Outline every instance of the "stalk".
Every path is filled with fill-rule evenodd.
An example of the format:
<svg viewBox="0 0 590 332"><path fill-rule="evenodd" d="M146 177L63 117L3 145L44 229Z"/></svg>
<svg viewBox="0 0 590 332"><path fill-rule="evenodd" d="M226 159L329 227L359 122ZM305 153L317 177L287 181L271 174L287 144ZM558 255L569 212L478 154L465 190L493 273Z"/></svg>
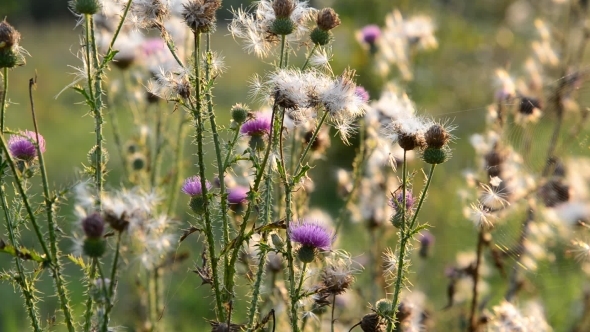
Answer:
<svg viewBox="0 0 590 332"><path fill-rule="evenodd" d="M223 305L221 298L217 264L219 259L216 257L215 242L212 228L211 215L209 205L209 201L208 190L206 186L205 169L203 145L203 137L204 127L202 115L200 76L200 32L194 32L194 50L196 97L196 108L192 111L196 120L197 142L199 171L202 191L202 195L204 199L206 235L208 245L208 249L212 273L213 285L218 314L221 321L225 321L225 317Z"/></svg>
<svg viewBox="0 0 590 332"><path fill-rule="evenodd" d="M51 260L54 280L63 313L64 313L64 319L69 332L73 332L75 329L70 309L69 300L65 286L65 282L61 273L62 266L59 257L59 251L57 243L56 232L57 225L54 219L54 209L53 204L55 200L50 193L46 168L43 154L39 145L39 132L34 107L34 102L32 92L34 81L32 78L29 83L29 93L33 123L35 131L37 144L35 144L37 152L42 180L42 184L44 196L46 214L49 232L49 240L51 255Z"/></svg>
<svg viewBox="0 0 590 332"><path fill-rule="evenodd" d="M122 232L119 232L117 238L116 248L111 270L110 280L108 292L106 292L106 306L105 310L103 323L102 325L101 332L108 332L109 315L114 304L110 301L112 300L114 295L114 286L116 282L115 278L116 278L117 267L120 254L120 246L121 242ZM104 287L107 285L103 283Z"/></svg>
<svg viewBox="0 0 590 332"><path fill-rule="evenodd" d="M479 280L479 273L481 264L484 242L484 237L485 233L483 228L480 228L478 236L477 251L477 256L475 268L473 275L472 301L471 302L469 325L469 332L475 332L477 329L477 322L476 311L478 299L478 290L477 288Z"/></svg>
<svg viewBox="0 0 590 332"><path fill-rule="evenodd" d="M89 332L92 326L91 322L93 314L92 308L93 306L93 301L91 292L92 286L92 282L96 275L96 264L97 264L96 260L92 260L90 272L88 278L89 282L88 283L88 287L87 289L88 295L86 303L86 307L84 317L84 321L83 332Z"/></svg>
<svg viewBox="0 0 590 332"><path fill-rule="evenodd" d="M103 154L102 150L103 138L103 123L104 123L102 115L102 76L100 72L97 47L96 43L93 18L89 15L86 15L90 30L92 54L92 61L96 70L94 82L95 95L94 96L94 106L92 111L95 122L95 135L96 139L95 160L95 172L96 198L96 207L99 212L102 208L103 172L102 165Z"/></svg>
<svg viewBox="0 0 590 332"><path fill-rule="evenodd" d="M301 70L303 71L308 65L311 57L314 53L318 46L318 44L314 44L313 48L312 49L307 57L305 62Z"/></svg>
<svg viewBox="0 0 590 332"><path fill-rule="evenodd" d="M3 83L2 98L0 106L1 110L0 111L0 128L3 134L4 131L5 125L5 111L7 107L6 102L7 98L8 86L8 68L4 67L6 68L3 68Z"/></svg>

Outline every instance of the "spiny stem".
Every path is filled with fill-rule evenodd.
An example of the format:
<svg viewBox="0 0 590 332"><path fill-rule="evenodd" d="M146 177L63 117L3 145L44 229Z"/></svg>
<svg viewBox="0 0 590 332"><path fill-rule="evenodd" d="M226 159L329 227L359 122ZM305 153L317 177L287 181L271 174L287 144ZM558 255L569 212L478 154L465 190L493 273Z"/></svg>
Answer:
<svg viewBox="0 0 590 332"><path fill-rule="evenodd" d="M318 46L318 44L314 44L313 48L312 49L307 57L305 62L301 70L307 69L306 68L309 63L310 59L314 53Z"/></svg>
<svg viewBox="0 0 590 332"><path fill-rule="evenodd" d="M95 166L94 164L95 171L96 201L95 203L97 210L101 211L102 207L102 194L103 178L102 161L103 157L102 146L103 142L102 129L103 120L102 115L102 81L99 64L98 53L95 36L93 16L87 15L87 18L90 30L90 44L92 51L92 61L95 69L94 84L95 93L93 103L93 107L92 112L94 117L95 123L96 149L94 150Z"/></svg>
<svg viewBox="0 0 590 332"><path fill-rule="evenodd" d="M96 275L97 261L93 259L91 265L90 271L88 277L87 297L86 306L84 317L84 323L83 328L84 332L89 332L92 326L93 306L93 298L91 293L93 285L93 281Z"/></svg>
<svg viewBox="0 0 590 332"><path fill-rule="evenodd" d="M46 214L49 232L49 241L53 274L58 295L61 304L61 308L64 314L64 320L69 331L75 331L73 320L70 310L69 301L61 272L61 263L59 257L57 240L56 235L56 230L57 226L53 214L54 210L53 206L54 200L50 193L46 168L42 151L39 144L40 140L38 126L35 113L32 90L35 83L34 79L30 79L29 84L29 93L32 117L36 138L36 148L42 180Z"/></svg>
<svg viewBox="0 0 590 332"><path fill-rule="evenodd" d="M203 140L203 136L204 128L202 111L200 75L200 38L201 32L194 32L194 50L195 74L196 96L196 107L193 111L193 114L196 119L197 142L198 156L198 162L202 193L204 200L206 235L208 246L209 259L211 267L213 282L213 289L216 301L217 309L220 321L225 321L225 314L221 297L217 265L218 261L216 254L214 237L212 227L211 215L209 203L208 189L206 185Z"/></svg>
<svg viewBox="0 0 590 332"><path fill-rule="evenodd" d="M335 302L337 294L335 293L334 292L333 296L331 312L331 332L334 332L334 328L335 318L334 320L335 307L336 303Z"/></svg>
<svg viewBox="0 0 590 332"><path fill-rule="evenodd" d="M106 297L106 305L103 322L100 332L108 332L109 315L114 305L113 301L114 297L114 287L116 283L116 277L119 257L120 255L120 247L122 235L122 232L118 232L117 239L115 254L112 264L109 287ZM103 283L104 287L107 285Z"/></svg>
<svg viewBox="0 0 590 332"><path fill-rule="evenodd" d="M310 149L318 135L321 128L327 117L329 113L325 110L324 113L321 118L309 142L305 148L299 159L296 170L292 175L297 176L301 169L303 162L305 159Z"/></svg>

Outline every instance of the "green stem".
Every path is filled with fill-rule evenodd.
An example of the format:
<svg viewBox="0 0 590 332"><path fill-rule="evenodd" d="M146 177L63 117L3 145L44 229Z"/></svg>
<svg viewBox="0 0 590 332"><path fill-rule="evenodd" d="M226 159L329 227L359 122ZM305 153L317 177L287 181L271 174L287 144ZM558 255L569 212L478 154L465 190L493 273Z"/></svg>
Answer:
<svg viewBox="0 0 590 332"><path fill-rule="evenodd" d="M299 159L296 170L292 175L297 176L301 169L303 161L304 161L310 149L318 135L321 128L321 127L325 121L329 113L325 111L320 120L309 142L305 148Z"/></svg>
<svg viewBox="0 0 590 332"><path fill-rule="evenodd" d="M84 323L83 328L84 332L89 332L92 326L93 306L93 298L91 293L93 286L93 281L96 275L96 269L97 261L92 259L91 268L88 277L87 297L86 306L84 317Z"/></svg>
<svg viewBox="0 0 590 332"><path fill-rule="evenodd" d="M75 331L73 320L69 304L69 300L65 286L65 282L61 273L61 263L59 257L56 230L57 226L53 216L54 210L53 206L54 200L50 193L46 168L42 151L40 145L37 143L35 145L39 162L39 166L41 174L45 205L46 214L49 232L49 242L51 254L51 260L54 280L63 313L65 322L67 327L70 332ZM36 137L36 143L39 142L39 132L34 107L34 102L32 93L32 89L35 83L32 78L29 84L29 93L32 116Z"/></svg>
<svg viewBox="0 0 590 332"><path fill-rule="evenodd" d="M216 301L217 309L220 321L225 321L225 314L221 297L217 264L219 259L216 257L215 242L212 228L211 213L209 203L209 198L205 175L204 151L203 146L203 134L204 130L201 95L200 56L200 32L194 32L194 50L196 97L196 109L193 110L193 114L196 119L197 142L199 171L202 191L202 195L204 199L205 221L206 235L208 246L209 259L211 266L214 293Z"/></svg>
<svg viewBox="0 0 590 332"><path fill-rule="evenodd" d="M318 44L314 44L314 45L312 49L307 57L305 62L301 69L302 71L306 68L309 63L310 59L314 53L318 46Z"/></svg>
<svg viewBox="0 0 590 332"><path fill-rule="evenodd" d="M281 42L280 59L279 68L283 68L284 67L283 63L284 61L284 57L286 41L286 37L287 36L283 35L281 37Z"/></svg>
<svg viewBox="0 0 590 332"><path fill-rule="evenodd" d="M2 98L0 106L1 110L0 111L0 129L3 134L5 127L5 111L7 107L6 100L7 102L8 82L8 68L5 67L3 70L3 83Z"/></svg>
<svg viewBox="0 0 590 332"><path fill-rule="evenodd" d="M115 254L112 265L110 279L109 287L108 291L106 295L106 305L102 327L100 331L103 332L108 332L109 315L114 305L113 301L114 297L114 287L116 283L116 277L118 262L120 254L120 247L122 235L122 232L118 232L117 239ZM99 271L100 273L100 266L97 264ZM105 285L103 281L103 286L106 287L106 283Z"/></svg>
<svg viewBox="0 0 590 332"><path fill-rule="evenodd" d="M334 292L332 301L331 316L331 332L334 332L334 328L335 318L334 320L335 307L336 303L335 302L337 294L335 293Z"/></svg>
<svg viewBox="0 0 590 332"><path fill-rule="evenodd" d="M90 33L92 53L92 60L95 70L96 68L94 83L95 94L94 97L94 106L92 110L95 122L96 147L95 152L95 166L94 164L95 171L96 201L96 207L99 212L102 208L102 196L103 178L102 161L103 157L102 146L103 142L102 129L103 122L102 113L102 76L100 72L97 47L96 43L93 18L89 15L86 16L90 27Z"/></svg>

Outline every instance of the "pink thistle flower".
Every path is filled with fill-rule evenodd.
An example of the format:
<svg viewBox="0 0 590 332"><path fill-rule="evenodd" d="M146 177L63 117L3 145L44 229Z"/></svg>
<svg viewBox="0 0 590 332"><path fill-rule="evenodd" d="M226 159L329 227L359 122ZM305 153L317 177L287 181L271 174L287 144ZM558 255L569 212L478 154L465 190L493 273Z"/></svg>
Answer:
<svg viewBox="0 0 590 332"><path fill-rule="evenodd" d="M330 250L332 242L334 241L335 236L333 232L329 232L323 227L315 223L301 221L292 223L289 228L289 232L291 237L291 240L300 244L305 247L309 247L316 248L327 251Z"/></svg>
<svg viewBox="0 0 590 332"><path fill-rule="evenodd" d="M8 148L11 155L15 158L26 161L30 162L37 157L37 150L33 142L37 142L37 134L33 132L27 130L25 131L20 131L19 134L21 135L11 135L11 136L8 142ZM43 153L45 152L45 141L42 135L39 134L39 142L38 142L40 151Z"/></svg>
<svg viewBox="0 0 590 332"><path fill-rule="evenodd" d="M201 178L198 176L194 176L185 180L185 181L182 187L182 192L193 197L196 196L201 196L203 193L203 189L201 185ZM205 181L207 190L209 190L213 187L209 181Z"/></svg>

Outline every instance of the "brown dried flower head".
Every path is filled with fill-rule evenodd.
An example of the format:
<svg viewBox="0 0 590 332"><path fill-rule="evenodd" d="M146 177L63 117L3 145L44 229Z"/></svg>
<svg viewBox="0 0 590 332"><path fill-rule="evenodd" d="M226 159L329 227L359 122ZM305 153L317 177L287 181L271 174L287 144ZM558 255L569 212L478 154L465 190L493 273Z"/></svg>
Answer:
<svg viewBox="0 0 590 332"><path fill-rule="evenodd" d="M319 28L326 31L333 29L341 24L341 20L339 18L338 14L331 8L324 8L318 12L316 22Z"/></svg>
<svg viewBox="0 0 590 332"><path fill-rule="evenodd" d="M361 329L365 332L380 332L384 331L384 324L382 324L381 320L378 314L372 313L374 314L368 314L363 317L360 324Z"/></svg>
<svg viewBox="0 0 590 332"><path fill-rule="evenodd" d="M185 22L193 31L206 32L210 31L213 29L216 19L216 11L221 7L221 1L217 0L192 0L183 5L184 9L182 14Z"/></svg>
<svg viewBox="0 0 590 332"><path fill-rule="evenodd" d="M5 48L9 49L13 47L14 45L18 45L21 37L20 33L5 20L0 23L0 50Z"/></svg>
<svg viewBox="0 0 590 332"><path fill-rule="evenodd" d="M323 292L325 292L336 295L344 293L347 289L351 286L355 279L353 275L351 270L346 266L342 264L337 264L333 265L329 265L322 271L321 276L323 287Z"/></svg>
<svg viewBox="0 0 590 332"><path fill-rule="evenodd" d="M272 5L275 15L278 18L289 18L293 12L295 8L295 4L294 1L290 0L275 0Z"/></svg>
<svg viewBox="0 0 590 332"><path fill-rule="evenodd" d="M416 148L426 148L426 142L424 136L420 133L411 133L413 134L400 133L398 137L398 143L403 150L410 151Z"/></svg>
<svg viewBox="0 0 590 332"><path fill-rule="evenodd" d="M438 124L434 124L425 132L425 141L428 147L439 149L446 145L451 139L451 135L449 133L442 125Z"/></svg>

